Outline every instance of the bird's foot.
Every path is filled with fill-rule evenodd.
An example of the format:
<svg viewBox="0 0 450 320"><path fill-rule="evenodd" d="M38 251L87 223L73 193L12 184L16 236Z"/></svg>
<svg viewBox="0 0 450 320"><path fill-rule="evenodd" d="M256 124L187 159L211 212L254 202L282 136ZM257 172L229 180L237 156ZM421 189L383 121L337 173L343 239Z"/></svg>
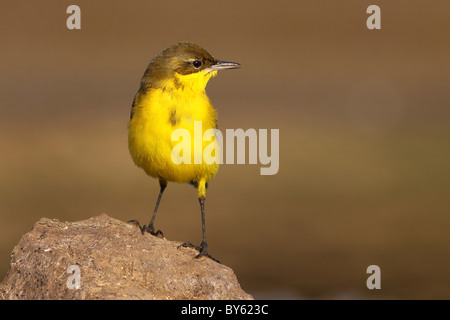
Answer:
<svg viewBox="0 0 450 320"><path fill-rule="evenodd" d="M165 238L164 233L160 230L155 231L154 226L150 224L147 226L145 225L141 226L138 220L130 220L126 222L129 223L133 223L137 226L138 226L143 236L144 235L146 231L147 232L154 236L158 237L160 234L164 240Z"/></svg>
<svg viewBox="0 0 450 320"><path fill-rule="evenodd" d="M199 251L199 254L194 258L198 258L197 259L203 256L207 257L220 264L221 264L221 262L215 258L210 255L208 251L208 247L207 243L202 241L202 243L198 246L194 245L190 242L185 242L178 246L177 248L179 249L180 247L193 248Z"/></svg>

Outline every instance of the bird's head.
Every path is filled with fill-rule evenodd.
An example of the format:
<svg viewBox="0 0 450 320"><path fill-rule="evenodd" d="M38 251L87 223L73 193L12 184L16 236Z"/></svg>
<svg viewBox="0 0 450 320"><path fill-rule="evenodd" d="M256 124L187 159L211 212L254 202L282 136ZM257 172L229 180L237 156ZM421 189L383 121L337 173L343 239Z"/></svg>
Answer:
<svg viewBox="0 0 450 320"><path fill-rule="evenodd" d="M204 90L208 81L211 77L216 75L219 70L240 68L240 64L232 62L221 61L216 59L204 49L198 45L193 43L183 42L171 46L159 53L150 63L142 79L141 86L144 87L171 89L188 88L195 90Z"/></svg>

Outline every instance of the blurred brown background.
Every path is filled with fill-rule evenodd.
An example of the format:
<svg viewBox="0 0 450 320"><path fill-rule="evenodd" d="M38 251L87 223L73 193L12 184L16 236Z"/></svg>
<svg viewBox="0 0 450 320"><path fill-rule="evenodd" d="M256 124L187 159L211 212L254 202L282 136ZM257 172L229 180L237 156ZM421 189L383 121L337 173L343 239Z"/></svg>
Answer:
<svg viewBox="0 0 450 320"><path fill-rule="evenodd" d="M450 63L450 3L446 1L226 1L86 1L1 1L0 19L0 279L5 275L13 245L42 217L76 221L104 213L121 220L135 218L148 223L159 188L157 183L134 165L127 150L127 125L131 103L149 59L167 46L185 40L196 42L220 59L241 62L243 69L223 72L208 85L207 92L219 113L220 128L280 129L280 170L276 176L260 176L259 165L224 165L210 185L206 204L209 247L212 254L234 269L244 289L259 298L450 298ZM156 224L172 240L200 242L201 222L195 188L170 183L163 199ZM66 8L72 3L81 6L81 31L66 29ZM366 29L366 9L371 4L380 5L382 30ZM381 268L381 290L366 289L366 268L373 263Z"/></svg>

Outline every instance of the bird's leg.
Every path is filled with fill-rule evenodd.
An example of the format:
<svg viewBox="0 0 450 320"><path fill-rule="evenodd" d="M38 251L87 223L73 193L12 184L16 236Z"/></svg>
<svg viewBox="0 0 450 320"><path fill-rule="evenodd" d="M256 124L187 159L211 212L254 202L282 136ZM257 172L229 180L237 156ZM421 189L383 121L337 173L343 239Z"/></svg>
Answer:
<svg viewBox="0 0 450 320"><path fill-rule="evenodd" d="M205 210L204 208L205 198L203 195L199 197L200 207L201 207L202 225L202 241L200 245L198 246L193 245L191 242L185 242L181 244L178 248L183 247L188 247L193 248L199 251L199 254L195 258L199 258L203 256L207 257L219 263L220 263L220 261L211 256L208 251L208 247L206 239L206 235L205 214Z"/></svg>
<svg viewBox="0 0 450 320"><path fill-rule="evenodd" d="M155 207L153 213L151 220L148 226L145 225L141 226L138 220L129 220L128 223L133 222L131 223L135 223L138 226L141 231L142 232L143 236L146 231L155 236L161 235L164 239L165 237L161 230L157 230L155 233L154 223L159 205L164 191L167 186L167 182L160 180L160 190Z"/></svg>

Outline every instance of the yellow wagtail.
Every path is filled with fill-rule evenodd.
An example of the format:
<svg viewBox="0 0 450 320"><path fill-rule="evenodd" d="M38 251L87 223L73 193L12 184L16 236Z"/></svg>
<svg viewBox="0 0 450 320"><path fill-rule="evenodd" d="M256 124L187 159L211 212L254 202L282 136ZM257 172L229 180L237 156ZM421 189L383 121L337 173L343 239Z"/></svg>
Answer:
<svg viewBox="0 0 450 320"><path fill-rule="evenodd" d="M136 165L140 167L149 175L159 180L160 190L150 223L142 227L136 219L128 221L137 224L143 235L146 231L155 236L164 235L160 230L155 231L154 223L159 204L168 181L193 184L198 190L198 197L201 209L202 227L202 243L198 246L194 246L188 241L179 246L192 247L200 251L196 258L205 256L217 261L209 254L206 238L205 215L205 198L207 183L217 174L219 163L206 164L204 161L200 164L192 162L188 163L175 164L172 159L172 151L176 142L172 140L172 133L179 128L188 130L191 134L192 146L194 145L194 121L202 121L202 133L207 130L217 128L217 114L205 92L205 88L210 78L216 75L219 70L239 68L239 63L221 61L216 59L200 46L192 43L178 43L164 50L151 60L141 80L140 88L135 96L131 111L128 140L130 153ZM201 143L202 152L206 144Z"/></svg>

